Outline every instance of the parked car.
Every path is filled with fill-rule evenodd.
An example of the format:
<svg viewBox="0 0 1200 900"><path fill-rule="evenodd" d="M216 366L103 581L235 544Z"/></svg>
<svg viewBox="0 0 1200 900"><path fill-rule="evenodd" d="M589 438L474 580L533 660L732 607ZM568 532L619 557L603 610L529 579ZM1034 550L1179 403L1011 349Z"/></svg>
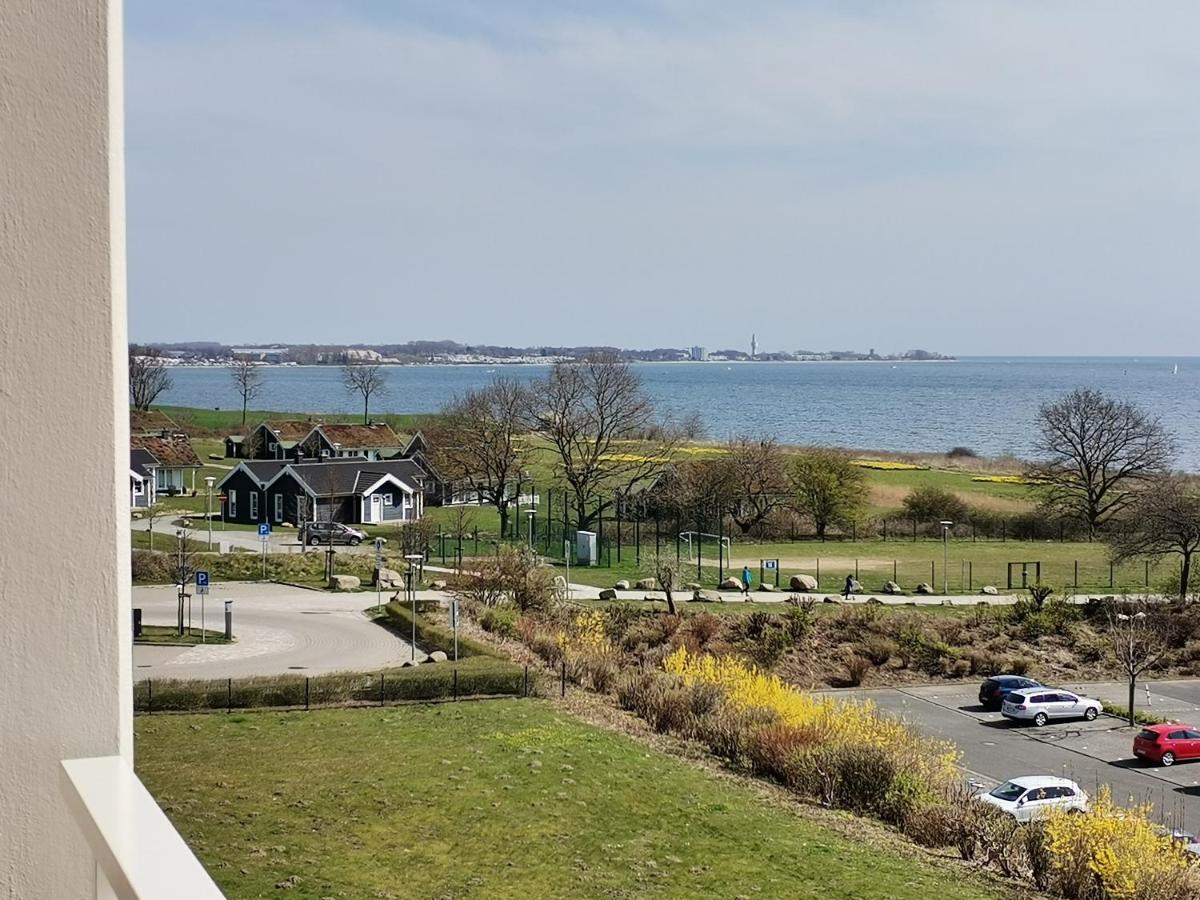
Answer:
<svg viewBox="0 0 1200 900"><path fill-rule="evenodd" d="M997 711L1001 709L1003 701L1011 692L1030 688L1041 687L1040 683L1033 679L1017 675L996 675L985 680L982 684L979 691L979 702L987 710Z"/></svg>
<svg viewBox="0 0 1200 900"><path fill-rule="evenodd" d="M1079 696L1063 690L1040 687L1036 689L1009 693L1002 703L1001 710L1003 716L1013 720L1030 722L1041 727L1054 718L1082 718L1092 721L1102 712L1102 704L1096 700Z"/></svg>
<svg viewBox="0 0 1200 900"><path fill-rule="evenodd" d="M1022 776L1007 781L991 791L978 794L976 799L994 806L1011 815L1019 822L1026 823L1054 809L1064 809L1076 812L1086 812L1089 806L1089 797L1076 783L1067 779L1053 776Z"/></svg>
<svg viewBox="0 0 1200 900"><path fill-rule="evenodd" d="M1147 725L1133 740L1133 752L1137 758L1164 766L1171 766L1177 761L1200 758L1200 731L1192 726L1176 723Z"/></svg>
<svg viewBox="0 0 1200 900"><path fill-rule="evenodd" d="M341 523L333 522L312 522L304 524L304 531L303 542L310 545L327 544L340 544L357 545L366 539L367 535L363 532Z"/></svg>

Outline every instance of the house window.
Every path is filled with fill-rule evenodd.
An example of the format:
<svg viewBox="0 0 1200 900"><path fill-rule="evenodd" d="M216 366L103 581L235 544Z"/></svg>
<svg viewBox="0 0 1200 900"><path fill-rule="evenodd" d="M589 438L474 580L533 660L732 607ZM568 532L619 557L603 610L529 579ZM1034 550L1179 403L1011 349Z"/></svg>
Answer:
<svg viewBox="0 0 1200 900"><path fill-rule="evenodd" d="M383 497L383 506L388 507L393 506L393 495L390 493L386 493L382 495Z"/></svg>
<svg viewBox="0 0 1200 900"><path fill-rule="evenodd" d="M274 495L274 517L276 522L283 522L284 497L281 493Z"/></svg>
<svg viewBox="0 0 1200 900"><path fill-rule="evenodd" d="M330 454L328 450L324 449L322 449L320 453L321 457L324 458L328 458Z"/></svg>
<svg viewBox="0 0 1200 900"><path fill-rule="evenodd" d="M273 453L277 451L278 447L277 442L269 442L269 451Z"/></svg>
<svg viewBox="0 0 1200 900"><path fill-rule="evenodd" d="M249 510L250 518L253 520L257 520L258 516L258 496L257 492L252 492L249 496L250 505Z"/></svg>
<svg viewBox="0 0 1200 900"><path fill-rule="evenodd" d="M236 518L237 514L237 491L232 489L228 491L228 514L230 518Z"/></svg>

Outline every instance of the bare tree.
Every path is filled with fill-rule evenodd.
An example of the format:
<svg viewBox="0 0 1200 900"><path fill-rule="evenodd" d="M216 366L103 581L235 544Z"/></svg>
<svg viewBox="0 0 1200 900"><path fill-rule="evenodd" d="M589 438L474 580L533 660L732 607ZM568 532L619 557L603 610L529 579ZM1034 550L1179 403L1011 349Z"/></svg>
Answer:
<svg viewBox="0 0 1200 900"><path fill-rule="evenodd" d="M385 396L387 392L387 387L381 366L374 364L350 362L342 367L341 374L344 387L350 395L358 394L362 397L364 408L364 424L369 424L369 406L371 398Z"/></svg>
<svg viewBox="0 0 1200 900"><path fill-rule="evenodd" d="M530 405L529 391L525 385L509 379L498 379L487 387L469 392L445 407L439 424L429 431L431 456L440 473L452 482L464 484L494 506L499 514L501 535L507 533L510 507L514 499L512 489L521 477L521 461L524 451L520 438L526 431L525 415Z"/></svg>
<svg viewBox="0 0 1200 900"><path fill-rule="evenodd" d="M1133 501L1133 489L1149 478L1165 472L1173 453L1173 440L1159 420L1128 402L1120 401L1094 390L1076 390L1053 402L1041 405L1037 419L1039 436L1034 446L1043 459L1031 466L1028 475L1042 486L1044 505L1062 514L1076 518L1087 527L1091 539L1106 521L1126 508Z"/></svg>
<svg viewBox="0 0 1200 900"><path fill-rule="evenodd" d="M1145 599L1122 601L1109 600L1105 604L1108 626L1107 633L1113 658L1128 681L1128 719L1130 726L1135 726L1135 681L1142 673L1158 664L1170 651L1170 629L1161 609Z"/></svg>
<svg viewBox="0 0 1200 900"><path fill-rule="evenodd" d="M673 594L676 589L680 588L682 582L679 562L673 555L663 554L653 554L647 560L645 568L653 577L659 589L664 592L669 614L676 615L677 609Z"/></svg>
<svg viewBox="0 0 1200 900"><path fill-rule="evenodd" d="M533 386L532 423L553 447L555 473L568 487L575 526L586 530L619 494L627 495L636 487L651 482L662 473L679 441L674 430L656 430L654 408L631 366L609 351L575 362L557 362L546 380ZM643 436L651 433L659 434L651 440Z"/></svg>
<svg viewBox="0 0 1200 900"><path fill-rule="evenodd" d="M184 609L185 601L188 596L187 587L196 570L196 552L192 543L190 530L184 528L176 531L176 543L172 563L172 572L177 588L178 618L178 634L183 635L185 628Z"/></svg>
<svg viewBox="0 0 1200 900"><path fill-rule="evenodd" d="M130 345L128 359L130 400L136 410L148 410L158 397L172 387L173 382L161 352L155 347L140 348L135 345Z"/></svg>
<svg viewBox="0 0 1200 900"><path fill-rule="evenodd" d="M1138 493L1109 532L1108 539L1115 563L1139 557L1158 559L1168 555L1180 556L1179 603L1186 602L1190 585L1193 557L1200 549L1200 488L1194 480L1178 475L1166 475L1153 480Z"/></svg>
<svg viewBox="0 0 1200 900"><path fill-rule="evenodd" d="M148 549L154 550L154 526L155 522L164 517L167 512L161 505L156 503L145 508L145 516L147 524L148 542Z"/></svg>
<svg viewBox="0 0 1200 900"><path fill-rule="evenodd" d="M246 358L237 358L231 364L231 378L242 400L242 425L244 430L247 417L248 402L257 396L263 387L263 377L261 369L258 365Z"/></svg>
<svg viewBox="0 0 1200 900"><path fill-rule="evenodd" d="M818 538L824 540L829 524L843 524L856 520L865 508L868 492L867 482L863 471L852 463L846 454L831 449L811 448L796 454L790 462L789 475L798 511L812 518Z"/></svg>
<svg viewBox="0 0 1200 900"><path fill-rule="evenodd" d="M724 499L732 503L731 516L744 535L789 500L785 458L781 447L772 439L753 439L738 437L728 441L724 455L712 461L719 476Z"/></svg>

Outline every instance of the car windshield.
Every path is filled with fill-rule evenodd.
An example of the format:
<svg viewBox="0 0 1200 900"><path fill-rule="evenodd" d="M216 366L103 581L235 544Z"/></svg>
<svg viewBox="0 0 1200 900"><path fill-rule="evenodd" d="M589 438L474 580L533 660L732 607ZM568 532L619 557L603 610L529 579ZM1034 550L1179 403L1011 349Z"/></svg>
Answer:
<svg viewBox="0 0 1200 900"><path fill-rule="evenodd" d="M1026 788L1013 782L1007 782L990 791L990 796L1007 801L1014 801L1025 793Z"/></svg>

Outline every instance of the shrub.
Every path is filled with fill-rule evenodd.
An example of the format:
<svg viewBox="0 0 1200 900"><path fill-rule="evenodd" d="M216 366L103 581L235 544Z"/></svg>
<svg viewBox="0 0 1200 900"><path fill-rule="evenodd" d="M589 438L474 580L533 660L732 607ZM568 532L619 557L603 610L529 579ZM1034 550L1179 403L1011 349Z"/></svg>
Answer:
<svg viewBox="0 0 1200 900"><path fill-rule="evenodd" d="M872 661L856 653L851 653L846 660L846 668L847 672L846 681L847 686L856 687L861 685L865 676L869 672L872 667Z"/></svg>
<svg viewBox="0 0 1200 900"><path fill-rule="evenodd" d="M858 652L876 666L885 666L897 650L896 643L888 638L872 636L856 648Z"/></svg>
<svg viewBox="0 0 1200 900"><path fill-rule="evenodd" d="M963 458L977 458L978 454L971 448L963 446L954 446L946 454L947 457L952 459Z"/></svg>
<svg viewBox="0 0 1200 900"><path fill-rule="evenodd" d="M957 659L951 660L947 659L943 661L943 671L946 676L952 678L964 678L971 674L971 664L969 660L965 659Z"/></svg>
<svg viewBox="0 0 1200 900"><path fill-rule="evenodd" d="M1018 656L1011 659L1006 667L1011 674L1020 675L1026 675L1033 669L1033 661L1025 657Z"/></svg>
<svg viewBox="0 0 1200 900"><path fill-rule="evenodd" d="M556 666L563 660L563 650L561 644L554 636L544 633L539 633L526 642L530 650L552 667Z"/></svg>
<svg viewBox="0 0 1200 900"><path fill-rule="evenodd" d="M426 651L441 650L452 656L455 644L453 632L433 624L418 614L416 621L417 644ZM379 622L406 640L411 640L413 618L410 606L394 601L387 604L384 609L385 615ZM484 643L466 638L460 635L457 642L459 657L478 655L505 658L500 651Z"/></svg>
<svg viewBox="0 0 1200 900"><path fill-rule="evenodd" d="M966 503L955 493L940 487L929 485L916 488L907 495L902 502L906 516L919 522L932 522L946 520L960 523L966 520L968 511Z"/></svg>
<svg viewBox="0 0 1200 900"><path fill-rule="evenodd" d="M687 630L691 636L695 638L701 648L703 647L719 634L724 626L720 618L712 613L700 612L687 618Z"/></svg>
<svg viewBox="0 0 1200 900"><path fill-rule="evenodd" d="M518 615L515 609L496 606L498 607L484 608L478 619L480 627L489 632L505 638L515 638L518 634Z"/></svg>
<svg viewBox="0 0 1200 900"><path fill-rule="evenodd" d="M783 613L784 627L793 643L801 642L810 632L813 624L813 612L800 606L788 605Z"/></svg>
<svg viewBox="0 0 1200 900"><path fill-rule="evenodd" d="M713 753L731 763L738 763L744 758L748 741L762 729L774 722L775 716L768 710L760 708L738 709L723 701L715 710L697 720L694 725L694 736L708 746Z"/></svg>

